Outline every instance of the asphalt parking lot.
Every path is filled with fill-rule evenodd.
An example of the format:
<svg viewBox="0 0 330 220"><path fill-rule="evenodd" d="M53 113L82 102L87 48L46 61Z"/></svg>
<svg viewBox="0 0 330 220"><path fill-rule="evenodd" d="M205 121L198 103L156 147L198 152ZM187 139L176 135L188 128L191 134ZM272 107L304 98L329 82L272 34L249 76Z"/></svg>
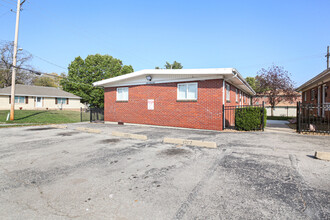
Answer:
<svg viewBox="0 0 330 220"><path fill-rule="evenodd" d="M330 162L314 159L314 151L330 151L330 136L314 136L268 130L264 132L220 132L149 127L145 126L77 123L67 125L67 129L47 126L0 128L0 218L5 219L68 219L72 218L85 219L271 219L330 219ZM180 138L217 142L217 148L213 149L174 144L162 143L163 137ZM148 136L148 140L140 140L111 136L112 131L132 133ZM76 128L100 129L101 133L93 133Z"/></svg>

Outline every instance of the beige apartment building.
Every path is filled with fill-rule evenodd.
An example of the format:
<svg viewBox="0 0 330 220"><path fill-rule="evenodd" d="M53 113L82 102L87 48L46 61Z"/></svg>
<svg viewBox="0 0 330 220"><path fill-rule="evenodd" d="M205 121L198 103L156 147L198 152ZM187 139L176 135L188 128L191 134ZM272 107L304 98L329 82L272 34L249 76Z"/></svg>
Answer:
<svg viewBox="0 0 330 220"><path fill-rule="evenodd" d="M17 84L15 91L15 109L32 110L78 110L82 107L86 107L81 101L81 97L75 95L57 88L52 87L32 86ZM10 109L11 103L11 87L0 88L0 110L6 110Z"/></svg>

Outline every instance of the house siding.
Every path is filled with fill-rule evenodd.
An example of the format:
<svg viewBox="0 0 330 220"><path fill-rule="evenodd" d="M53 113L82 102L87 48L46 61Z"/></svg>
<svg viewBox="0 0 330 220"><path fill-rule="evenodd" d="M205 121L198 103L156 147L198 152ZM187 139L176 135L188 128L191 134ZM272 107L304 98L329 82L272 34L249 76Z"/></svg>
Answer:
<svg viewBox="0 0 330 220"><path fill-rule="evenodd" d="M177 101L177 83L149 84L145 85L129 86L129 98L128 102L116 102L116 91L117 87L111 87L105 88L105 116L105 121L130 123L154 125L179 127L214 130L222 130L222 112L223 82L220 78L214 80L196 81L198 84L198 96L197 101L190 101L186 102L182 101ZM154 110L148 110L148 99L154 99Z"/></svg>
<svg viewBox="0 0 330 220"><path fill-rule="evenodd" d="M29 95L28 100L28 104L24 103L15 103L15 109L17 110L21 108L24 110L46 110L47 108L50 110L58 110L62 107L61 106L57 104L55 104L55 98L51 97L47 97L43 98L42 102L43 106L38 108L34 106L36 106L35 101L35 97ZM69 104L64 104L61 109L68 110L77 110L81 108L79 107L84 107L86 106L81 103L80 104L80 99L73 99L69 98ZM9 110L11 106L9 102L9 96L7 95L0 95L0 110Z"/></svg>

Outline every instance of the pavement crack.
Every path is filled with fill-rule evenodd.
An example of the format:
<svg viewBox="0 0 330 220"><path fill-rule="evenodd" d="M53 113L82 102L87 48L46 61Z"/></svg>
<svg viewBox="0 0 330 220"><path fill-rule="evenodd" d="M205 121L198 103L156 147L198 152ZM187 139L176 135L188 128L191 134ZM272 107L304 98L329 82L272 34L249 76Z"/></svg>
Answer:
<svg viewBox="0 0 330 220"><path fill-rule="evenodd" d="M323 212L317 207L321 206L315 202L317 201L315 198L312 194L313 194L313 189L310 189L310 188L304 180L302 176L300 174L298 168L298 163L295 155L290 154L289 157L293 171L294 176L297 181L297 187L303 203L304 204L304 208L302 211L312 219L320 219L322 214L322 213L319 212Z"/></svg>
<svg viewBox="0 0 330 220"><path fill-rule="evenodd" d="M196 198L198 193L210 178L211 177L212 177L216 170L219 166L221 162L224 157L230 154L230 152L226 151L222 151L219 156L215 159L213 163L207 171L203 178L200 180L189 194L185 201L184 201L176 212L175 216L172 218L176 220L178 219L182 219L187 211L189 207L194 201Z"/></svg>

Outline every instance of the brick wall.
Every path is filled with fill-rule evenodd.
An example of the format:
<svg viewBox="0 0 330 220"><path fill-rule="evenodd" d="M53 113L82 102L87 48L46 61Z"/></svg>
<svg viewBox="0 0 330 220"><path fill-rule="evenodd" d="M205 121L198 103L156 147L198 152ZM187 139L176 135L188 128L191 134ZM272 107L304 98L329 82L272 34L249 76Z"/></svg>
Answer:
<svg viewBox="0 0 330 220"><path fill-rule="evenodd" d="M302 102L302 98L300 94L298 93L297 92L298 97L295 98L291 101L283 100L276 105L277 106L296 106L298 101ZM262 104L263 100L265 102L265 106L270 106L269 100L268 97L264 96L260 97L261 96L255 96L257 97L253 97L253 103L254 105L258 105Z"/></svg>
<svg viewBox="0 0 330 220"><path fill-rule="evenodd" d="M250 99L251 97L233 85L227 82L225 83L230 85L230 100L227 100L226 95L226 89L225 92L225 106L231 106L246 105L250 105ZM235 124L235 108L227 108L227 109L225 112L225 123L226 127L234 126ZM237 94L237 102L236 99L236 92Z"/></svg>
<svg viewBox="0 0 330 220"><path fill-rule="evenodd" d="M177 83L152 84L146 85L129 86L129 102L116 102L116 88L105 88L105 121L121 122L130 123L156 125L202 129L217 130L222 130L222 88L223 82L219 79L213 80L198 81L198 98L196 102L191 101L187 102L177 101ZM147 105L148 99L154 99L154 110L148 110Z"/></svg>
<svg viewBox="0 0 330 220"><path fill-rule="evenodd" d="M318 87L320 86L316 86L302 93L302 103L307 104L305 103L313 104L317 104L318 100ZM320 104L322 104L323 86L325 84L327 86L326 93L325 101L326 103L330 103L330 82L326 82L326 83L322 84L320 88ZM312 94L311 90L314 90L314 99L312 100L311 94ZM305 92L306 94L306 102L305 99Z"/></svg>
<svg viewBox="0 0 330 220"><path fill-rule="evenodd" d="M238 89L233 85L227 82L225 83L230 85L230 99L231 100L227 101L226 96L226 90L225 93L225 105L227 106L244 105L250 105L250 96L239 89ZM237 98L237 102L236 99L236 88L238 93ZM241 99L240 96L240 92L241 94Z"/></svg>

